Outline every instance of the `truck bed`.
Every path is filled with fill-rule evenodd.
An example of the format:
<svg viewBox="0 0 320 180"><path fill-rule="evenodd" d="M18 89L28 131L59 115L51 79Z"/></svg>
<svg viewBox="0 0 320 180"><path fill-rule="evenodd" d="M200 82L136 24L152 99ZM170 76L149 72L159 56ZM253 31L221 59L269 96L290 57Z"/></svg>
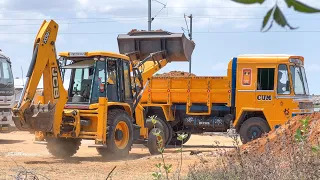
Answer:
<svg viewBox="0 0 320 180"><path fill-rule="evenodd" d="M141 101L142 104L186 104L190 105L195 104L203 104L207 105L211 104L223 104L230 105L231 97L231 86L229 78L226 76L218 76L214 77L200 76L194 77L153 77L150 81L143 94Z"/></svg>

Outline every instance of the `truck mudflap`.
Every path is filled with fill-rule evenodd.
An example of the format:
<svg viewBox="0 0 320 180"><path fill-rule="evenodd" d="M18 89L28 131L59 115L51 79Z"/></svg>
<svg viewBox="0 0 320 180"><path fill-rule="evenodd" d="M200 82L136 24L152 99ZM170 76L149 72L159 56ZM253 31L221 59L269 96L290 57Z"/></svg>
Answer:
<svg viewBox="0 0 320 180"><path fill-rule="evenodd" d="M133 31L126 34L120 34L117 39L118 41L119 52L123 54L135 52L138 52L138 56L134 59L131 60L136 60L140 59L141 60L146 58L152 53L156 52L165 51L166 56L165 58L169 61L173 62L174 61L182 62L186 61L190 61L193 51L195 47L195 43L191 40L187 39L183 33L173 33L165 31Z"/></svg>
<svg viewBox="0 0 320 180"><path fill-rule="evenodd" d="M13 115L13 120L15 125L19 130L24 131L37 131L52 132L53 130L53 126L55 111L55 106L51 104L40 104L38 105L32 105L27 109L25 111L23 115L24 119L22 120L18 117L20 116Z"/></svg>

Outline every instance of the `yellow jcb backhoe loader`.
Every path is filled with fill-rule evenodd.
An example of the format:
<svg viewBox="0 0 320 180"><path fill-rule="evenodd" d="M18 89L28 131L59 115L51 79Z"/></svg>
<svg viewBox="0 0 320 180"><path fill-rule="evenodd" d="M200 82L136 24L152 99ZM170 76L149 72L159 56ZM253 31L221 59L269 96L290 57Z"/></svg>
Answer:
<svg viewBox="0 0 320 180"><path fill-rule="evenodd" d="M95 144L89 147L95 147L101 156L122 157L128 155L134 141L145 143L148 139L148 146L153 152L157 149L156 140L149 129L145 127L146 119L144 110L139 103L143 91L147 84L143 81L141 69L147 61L159 62L165 58L178 59L186 55L176 51L168 51L166 44L170 47L171 41L179 42L182 38L156 38L156 42L148 45L143 44L137 49L138 42L150 42L150 38L144 36L142 40L137 37L124 38L119 44L128 52L134 47L132 52L125 54L98 51L94 52L62 52L57 59L55 45L58 29L58 24L52 20L43 23L35 40L33 55L27 76L27 80L18 103L13 109L15 126L20 130L41 132L47 143L47 148L52 155L61 158L65 158L75 155L83 139L95 140ZM43 76L43 89L41 98L34 98L41 76ZM63 83L69 84L68 92L65 89ZM162 46L154 46L161 39ZM32 102L36 99L42 99L37 102ZM185 47L180 43L178 46ZM172 54L177 56L172 58Z"/></svg>

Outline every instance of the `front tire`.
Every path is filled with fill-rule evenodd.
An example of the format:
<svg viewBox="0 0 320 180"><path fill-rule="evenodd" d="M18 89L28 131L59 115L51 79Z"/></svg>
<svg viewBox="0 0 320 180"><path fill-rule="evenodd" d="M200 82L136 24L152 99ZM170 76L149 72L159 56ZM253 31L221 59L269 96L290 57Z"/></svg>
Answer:
<svg viewBox="0 0 320 180"><path fill-rule="evenodd" d="M261 137L264 133L268 133L270 130L270 128L268 124L263 118L257 117L252 117L248 119L241 125L239 133L240 135L241 140L243 144L247 144L246 143Z"/></svg>
<svg viewBox="0 0 320 180"><path fill-rule="evenodd" d="M132 146L133 142L133 131L132 120L131 118L126 111L119 109L114 109L109 111L108 112L107 117L108 121L107 122L108 126L107 131L107 147L105 148L97 148L98 153L104 157L122 158L128 156Z"/></svg>
<svg viewBox="0 0 320 180"><path fill-rule="evenodd" d="M81 139L65 138L59 138L49 137L51 138L46 138L47 144L47 146L46 146L50 154L56 157L56 158L60 158L65 159L70 157L74 155L78 150L81 144Z"/></svg>

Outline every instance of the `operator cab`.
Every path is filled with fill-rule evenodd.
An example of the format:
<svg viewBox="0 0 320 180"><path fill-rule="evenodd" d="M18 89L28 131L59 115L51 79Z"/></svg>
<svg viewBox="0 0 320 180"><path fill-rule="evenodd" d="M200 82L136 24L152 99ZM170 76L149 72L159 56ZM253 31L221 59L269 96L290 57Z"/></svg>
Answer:
<svg viewBox="0 0 320 180"><path fill-rule="evenodd" d="M132 105L133 101L131 88L130 67L130 62L128 57L124 55L108 52L95 52L73 53L70 52L66 53L60 53L60 66L65 88L68 88L68 100L67 104L71 105L92 104L98 103L99 97L107 97L109 102L125 102Z"/></svg>

